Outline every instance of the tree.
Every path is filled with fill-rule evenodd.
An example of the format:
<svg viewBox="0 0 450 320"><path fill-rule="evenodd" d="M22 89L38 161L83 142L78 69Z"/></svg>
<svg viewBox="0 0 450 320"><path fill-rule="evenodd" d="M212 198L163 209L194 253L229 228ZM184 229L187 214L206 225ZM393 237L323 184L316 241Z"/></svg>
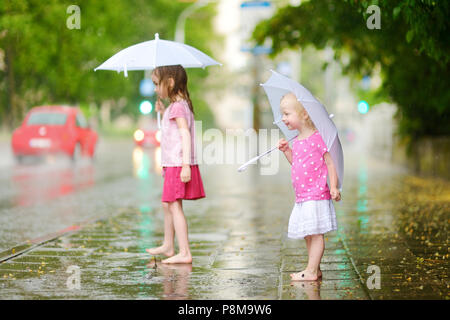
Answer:
<svg viewBox="0 0 450 320"><path fill-rule="evenodd" d="M311 45L319 49L329 46L334 49L335 59L342 64L344 72L359 76L370 75L377 64L382 67L382 90L398 107L399 130L402 136L412 140L425 136L450 135L449 117L450 113L450 93L448 89L450 76L447 35L448 31L449 2L423 0L399 0L361 1L312 0L303 3L297 7L287 6L279 9L272 18L261 23L255 28L253 36L258 43L262 43L268 38L272 39L274 56L286 48L296 48ZM381 29L367 29L366 22L370 15L366 11L370 4L378 4L381 10Z"/></svg>

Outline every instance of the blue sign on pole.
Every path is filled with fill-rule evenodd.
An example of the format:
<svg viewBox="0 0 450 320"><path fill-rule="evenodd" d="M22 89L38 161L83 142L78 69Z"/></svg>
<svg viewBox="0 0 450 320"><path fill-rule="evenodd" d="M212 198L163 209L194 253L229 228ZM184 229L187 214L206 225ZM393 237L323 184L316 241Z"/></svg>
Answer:
<svg viewBox="0 0 450 320"><path fill-rule="evenodd" d="M141 95L145 97L149 97L153 96L155 91L154 90L155 88L153 83L151 79L144 79L142 80L141 80L139 88L140 92Z"/></svg>
<svg viewBox="0 0 450 320"><path fill-rule="evenodd" d="M240 48L242 52L250 52L256 55L267 54L273 52L270 44L266 43L257 47L254 41L250 40L252 32L257 24L262 20L270 18L273 15L274 9L270 2L271 1L243 1L240 6L240 30L241 44Z"/></svg>
<svg viewBox="0 0 450 320"><path fill-rule="evenodd" d="M271 6L270 1L245 1L239 6L242 8L259 7L269 7Z"/></svg>

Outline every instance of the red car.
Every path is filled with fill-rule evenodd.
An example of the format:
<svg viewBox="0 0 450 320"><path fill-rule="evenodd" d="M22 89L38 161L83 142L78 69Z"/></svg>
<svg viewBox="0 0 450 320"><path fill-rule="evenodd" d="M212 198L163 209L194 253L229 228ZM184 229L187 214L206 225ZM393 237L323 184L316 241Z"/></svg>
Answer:
<svg viewBox="0 0 450 320"><path fill-rule="evenodd" d="M82 113L78 108L65 106L43 106L32 108L27 114L21 126L13 132L11 144L14 155L19 163L24 156L63 153L75 160L82 155L86 155L92 158L94 154L98 137L96 132L90 129L86 120Z"/></svg>
<svg viewBox="0 0 450 320"><path fill-rule="evenodd" d="M161 131L159 130L151 130L137 129L134 133L134 138L135 144L142 147L155 146L157 147L160 146L161 136Z"/></svg>

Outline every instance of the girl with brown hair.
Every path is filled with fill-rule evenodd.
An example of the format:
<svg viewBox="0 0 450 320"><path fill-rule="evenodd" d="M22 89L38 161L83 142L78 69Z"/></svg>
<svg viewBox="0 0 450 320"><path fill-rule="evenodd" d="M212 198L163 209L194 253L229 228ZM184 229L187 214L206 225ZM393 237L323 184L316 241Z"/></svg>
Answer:
<svg viewBox="0 0 450 320"><path fill-rule="evenodd" d="M155 108L157 112L163 113L161 128L162 133L161 146L161 164L163 168L164 185L163 186L162 199L164 214L164 240L162 246L145 250L153 255L162 254L168 257L161 263L192 263L192 257L189 246L187 222L183 211L182 200L193 200L204 198L205 194L201 177L197 162L195 148L195 126L193 108L187 87L187 75L184 68L180 65L157 67L152 73L152 78L158 98ZM176 234L179 248L179 253L175 255L174 240ZM160 99L170 99L170 105L166 108Z"/></svg>

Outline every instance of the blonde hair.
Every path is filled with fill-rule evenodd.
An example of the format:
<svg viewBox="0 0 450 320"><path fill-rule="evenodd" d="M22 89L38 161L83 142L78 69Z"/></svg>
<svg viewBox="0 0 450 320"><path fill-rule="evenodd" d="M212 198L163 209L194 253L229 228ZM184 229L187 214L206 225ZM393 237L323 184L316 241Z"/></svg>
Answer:
<svg viewBox="0 0 450 320"><path fill-rule="evenodd" d="M289 92L281 98L280 102L287 97L290 96L295 99L296 103L295 102L294 107L298 115L301 116L303 111L305 114L306 112L307 117L306 121L305 119L306 124L310 129L317 130L307 111L306 110L303 105L297 98L293 93Z"/></svg>

